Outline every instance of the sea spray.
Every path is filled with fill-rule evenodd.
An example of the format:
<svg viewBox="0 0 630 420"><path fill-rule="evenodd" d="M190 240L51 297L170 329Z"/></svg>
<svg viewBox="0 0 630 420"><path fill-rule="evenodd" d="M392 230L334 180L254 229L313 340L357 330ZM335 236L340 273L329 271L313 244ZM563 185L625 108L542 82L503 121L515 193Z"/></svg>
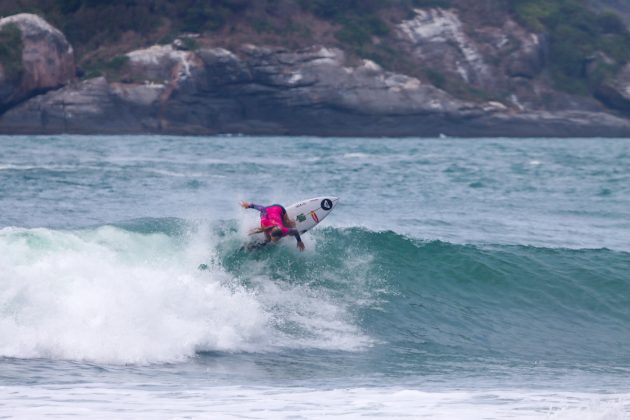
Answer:
<svg viewBox="0 0 630 420"><path fill-rule="evenodd" d="M215 238L209 229L194 223L175 223L171 220L144 220L125 224L126 228L108 226L72 231L6 228L0 231L0 266L2 289L0 296L0 356L86 360L108 363L143 363L181 361L202 351L261 352L285 348L356 349L367 343L342 304L331 299L325 291L313 292L311 288L277 282L261 273L252 271L247 282L224 270L214 253L213 239L236 245L238 238ZM207 270L200 271L196 267L200 261L214 261Z"/></svg>
<svg viewBox="0 0 630 420"><path fill-rule="evenodd" d="M225 290L219 280L227 275L216 270L208 277L195 271L178 239L159 233L144 235L106 226L97 229L71 232L66 231L5 229L0 233L0 267L2 286L0 336L4 337L0 349L1 355L17 357L42 357L129 363L182 360L193 355L198 348L224 350L250 350L265 345L267 316L257 301L245 290Z"/></svg>

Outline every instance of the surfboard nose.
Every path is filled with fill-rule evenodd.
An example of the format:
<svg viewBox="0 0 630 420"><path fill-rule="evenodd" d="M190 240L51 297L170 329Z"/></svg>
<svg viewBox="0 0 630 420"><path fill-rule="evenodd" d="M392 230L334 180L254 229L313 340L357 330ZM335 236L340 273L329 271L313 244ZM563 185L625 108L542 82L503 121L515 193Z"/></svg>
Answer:
<svg viewBox="0 0 630 420"><path fill-rule="evenodd" d="M320 206L323 210L328 211L332 210L336 205L339 199L340 198L336 197L330 196L332 197L325 197L321 199Z"/></svg>

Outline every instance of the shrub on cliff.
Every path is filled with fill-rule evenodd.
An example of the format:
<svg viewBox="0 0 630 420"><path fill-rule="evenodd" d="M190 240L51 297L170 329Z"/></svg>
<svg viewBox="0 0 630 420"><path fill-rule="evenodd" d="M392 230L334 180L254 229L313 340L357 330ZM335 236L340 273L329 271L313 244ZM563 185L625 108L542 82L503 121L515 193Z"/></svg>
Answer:
<svg viewBox="0 0 630 420"><path fill-rule="evenodd" d="M222 28L230 18L248 8L249 4L247 0L211 0L204 2L189 2L188 7L184 7L185 13L181 29L190 32L215 31Z"/></svg>
<svg viewBox="0 0 630 420"><path fill-rule="evenodd" d="M155 0L148 1L132 0L21 0L0 2L0 16L7 16L19 13L32 13L40 15L63 32L74 47L79 57L89 55L102 46L110 47L126 42L130 43L130 48L136 47L143 41L151 43L165 36L163 28L168 28L172 33L214 31L220 29L228 22L236 18L255 3L251 0ZM141 35L134 40L129 41L129 34Z"/></svg>
<svg viewBox="0 0 630 420"><path fill-rule="evenodd" d="M383 11L387 9L392 10L402 10L408 15L412 15L412 8L427 2L442 2L446 0L298 0L301 8L311 13L317 17L337 25L339 28L334 35L342 48L356 56L370 59L388 68L402 71L403 67L411 67L406 61L405 57L401 57L387 42L382 42L378 39L390 35L390 27L383 19Z"/></svg>
<svg viewBox="0 0 630 420"><path fill-rule="evenodd" d="M118 80L122 75L129 61L129 57L125 55L119 55L107 60L101 60L87 61L85 67L85 78L91 78L99 76L104 76L111 80Z"/></svg>
<svg viewBox="0 0 630 420"><path fill-rule="evenodd" d="M360 47L370 42L373 36L384 36L389 32L389 28L383 20L376 14L382 9L400 3L392 0L302 0L300 3L302 7L320 18L334 22L341 25L341 29L335 34L338 40L355 48Z"/></svg>

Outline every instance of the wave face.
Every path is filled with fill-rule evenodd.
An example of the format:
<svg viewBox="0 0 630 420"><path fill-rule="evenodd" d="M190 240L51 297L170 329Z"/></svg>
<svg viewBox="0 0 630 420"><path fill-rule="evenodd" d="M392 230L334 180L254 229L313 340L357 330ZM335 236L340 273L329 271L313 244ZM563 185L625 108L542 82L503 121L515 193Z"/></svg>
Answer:
<svg viewBox="0 0 630 420"><path fill-rule="evenodd" d="M538 248L523 246L467 246L434 241L428 242L416 240L390 232L373 232L359 229L337 230L324 230L325 243L339 248L328 251L331 255L344 249L372 255L371 268L387 290L382 307L369 309L364 318L364 326L398 347L437 355L498 356L528 359L629 360L625 349L630 343L627 326L630 321L630 254L605 250L575 250Z"/></svg>
<svg viewBox="0 0 630 420"><path fill-rule="evenodd" d="M291 241L249 252L240 248L247 237L234 221L211 225L174 219L144 219L122 224L75 230L4 228L0 233L0 337L0 357L83 360L107 363L145 363L182 361L204 352L257 353L296 351L341 351L353 354L379 353L379 363L421 360L496 358L515 360L628 363L630 340L627 328L630 323L630 254L602 249L575 250L493 245L473 246L419 240L392 232L376 232L361 228L323 228L305 236L307 251L300 255ZM199 263L207 263L207 270L198 270Z"/></svg>

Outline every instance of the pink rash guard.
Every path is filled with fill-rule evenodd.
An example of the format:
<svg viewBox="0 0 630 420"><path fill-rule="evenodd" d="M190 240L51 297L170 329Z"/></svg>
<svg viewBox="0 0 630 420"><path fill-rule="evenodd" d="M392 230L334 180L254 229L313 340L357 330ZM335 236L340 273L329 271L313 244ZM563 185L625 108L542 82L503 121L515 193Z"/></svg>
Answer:
<svg viewBox="0 0 630 420"><path fill-rule="evenodd" d="M260 218L261 227L265 228L275 226L279 227L281 229L283 237L288 235L289 229L284 225L283 218L283 208L280 206L269 206L271 207L266 207L264 212L261 212L261 220Z"/></svg>
<svg viewBox="0 0 630 420"><path fill-rule="evenodd" d="M282 237L289 235L294 236L298 242L301 242L299 231L294 228L288 228L284 223L283 216L286 212L283 206L277 204L267 207L260 205L250 203L249 207L260 211L260 218L261 227L265 228L277 226L282 231Z"/></svg>

